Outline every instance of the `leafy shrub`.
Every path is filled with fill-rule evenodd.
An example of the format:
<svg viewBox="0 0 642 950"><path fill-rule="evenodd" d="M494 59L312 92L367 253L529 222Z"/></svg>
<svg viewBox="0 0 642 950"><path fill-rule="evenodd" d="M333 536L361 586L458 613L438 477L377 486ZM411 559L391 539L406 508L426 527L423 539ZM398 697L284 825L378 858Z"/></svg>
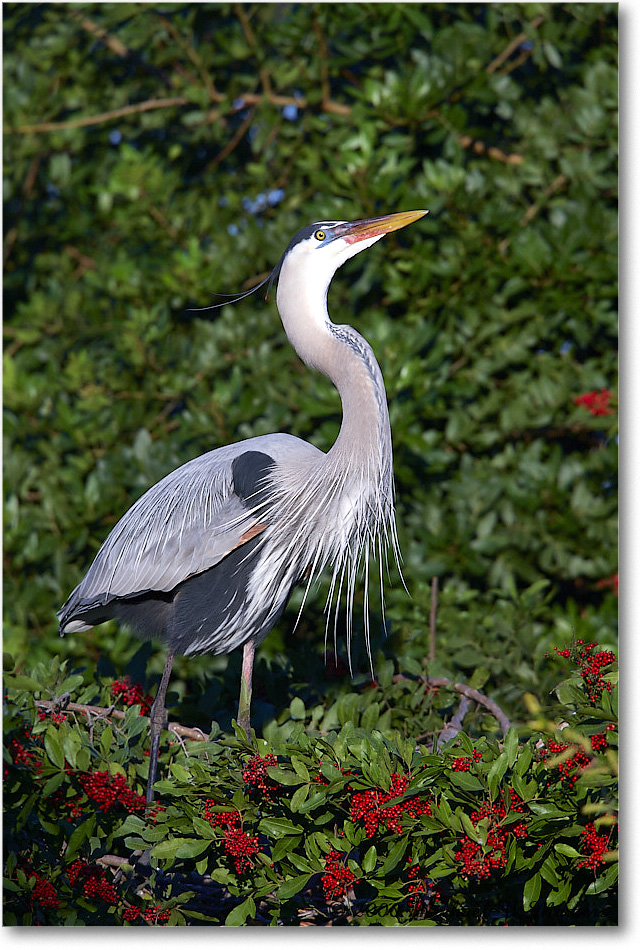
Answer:
<svg viewBox="0 0 642 950"><path fill-rule="evenodd" d="M243 924L252 920L267 924L335 923L392 925L609 924L616 923L617 831L617 683L613 652L580 642L557 653L577 666L557 688L559 725L546 721L536 700L531 699L531 727L519 733L511 727L501 740L461 733L414 742L397 731L361 728L348 719L338 731L320 732L312 726L319 712L293 700L288 721L273 730L271 741L221 733L215 723L209 741L172 735L154 803L147 807L140 791L145 780L147 723L137 702L117 717L96 702L109 703L114 684L104 681L82 686L83 677L53 663L45 686L46 671L8 677L5 800L9 807L5 922L25 924ZM412 698L420 692L438 694L443 708L457 700L421 676L412 680L413 690L399 694L401 715L416 716ZM152 876L142 877L134 855L150 853ZM386 693L379 686L367 689L368 709L376 708ZM143 691L128 684L129 700L139 700ZM56 694L56 703L39 697Z"/></svg>
<svg viewBox="0 0 642 950"><path fill-rule="evenodd" d="M549 708L558 675L553 647L574 637L613 652L617 635L617 6L613 4L4 4L4 88L4 633L7 652L7 916L22 923L147 923L271 921L613 923L613 692L591 697L579 674L559 688L560 707ZM294 231L311 220L344 219L419 207L432 212L420 224L374 247L338 274L330 291L330 314L355 324L371 341L386 379L394 441L399 531L410 598L393 570L374 654L374 687L356 622L350 683L340 630L330 666L324 658L322 597L310 600L293 634L299 599L258 650L252 747L233 733L240 657L176 660L170 695L173 717L203 731L178 731L166 756L156 823L139 801L147 771L145 715L163 657L111 623L60 641L55 614L117 519L150 484L200 452L254 434L289 431L327 451L339 427L339 401L328 382L305 370L287 346L274 307L253 298L211 313L193 313L216 293L245 288L274 265ZM263 800L242 779L250 759L259 755L279 793ZM134 842L155 847L153 887L127 865ZM498 707L518 730L503 738ZM72 704L110 709L117 712L81 714ZM303 829L278 835L278 821Z"/></svg>

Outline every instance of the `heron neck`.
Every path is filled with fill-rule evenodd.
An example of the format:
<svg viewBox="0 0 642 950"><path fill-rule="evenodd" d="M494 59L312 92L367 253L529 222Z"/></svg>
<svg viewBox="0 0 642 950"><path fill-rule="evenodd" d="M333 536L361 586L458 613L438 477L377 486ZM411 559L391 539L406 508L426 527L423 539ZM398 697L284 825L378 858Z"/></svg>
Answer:
<svg viewBox="0 0 642 950"><path fill-rule="evenodd" d="M352 327L332 324L324 306L322 313L305 308L305 297L298 296L297 303L293 306L277 296L280 315L289 339L301 359L307 364L328 376L337 389L341 398L343 414L341 428L336 441L328 454L329 460L340 456L344 464L373 465L381 471L391 450L390 425L383 376L370 345Z"/></svg>

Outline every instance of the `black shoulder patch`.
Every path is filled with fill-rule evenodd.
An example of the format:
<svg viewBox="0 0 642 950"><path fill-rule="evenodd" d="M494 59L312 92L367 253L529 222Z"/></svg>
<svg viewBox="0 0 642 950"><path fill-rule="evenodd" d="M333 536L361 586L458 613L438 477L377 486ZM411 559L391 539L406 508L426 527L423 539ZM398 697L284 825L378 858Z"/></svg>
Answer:
<svg viewBox="0 0 642 950"><path fill-rule="evenodd" d="M269 491L265 485L265 479L275 464L274 459L265 453L256 451L247 451L235 458L232 464L232 474L234 491L246 507L253 507L267 501L269 496Z"/></svg>

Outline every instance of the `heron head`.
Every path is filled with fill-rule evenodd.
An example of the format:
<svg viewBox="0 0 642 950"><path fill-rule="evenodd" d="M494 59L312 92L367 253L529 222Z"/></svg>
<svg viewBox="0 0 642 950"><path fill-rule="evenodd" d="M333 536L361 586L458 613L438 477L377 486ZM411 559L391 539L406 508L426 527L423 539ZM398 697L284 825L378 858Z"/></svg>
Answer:
<svg viewBox="0 0 642 950"><path fill-rule="evenodd" d="M269 278L268 289L278 280L286 263L290 272L294 267L301 278L327 287L333 275L341 265L382 238L386 234L406 226L427 214L425 209L350 221L319 221L305 227L295 234Z"/></svg>
<svg viewBox="0 0 642 950"><path fill-rule="evenodd" d="M228 303L234 303L252 294L267 285L266 298L274 284L278 281L286 261L296 268L299 278L327 287L333 275L341 265L382 238L386 234L404 227L429 213L427 210L416 210L351 221L318 221L303 228L294 235L277 264L266 278L247 291L229 295L227 301L204 308L193 308L203 310L216 309Z"/></svg>

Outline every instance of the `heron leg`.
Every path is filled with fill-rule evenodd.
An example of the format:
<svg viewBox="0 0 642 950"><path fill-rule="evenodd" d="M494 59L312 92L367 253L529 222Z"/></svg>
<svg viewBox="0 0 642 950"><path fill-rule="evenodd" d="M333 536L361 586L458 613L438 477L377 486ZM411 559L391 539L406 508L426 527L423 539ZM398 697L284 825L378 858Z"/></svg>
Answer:
<svg viewBox="0 0 642 950"><path fill-rule="evenodd" d="M150 755L146 799L148 804L154 800L154 791L153 787L157 777L158 760L161 734L166 722L166 715L165 700L167 688L173 665L174 654L170 652L167 657L164 669L154 702L150 711Z"/></svg>
<svg viewBox="0 0 642 950"><path fill-rule="evenodd" d="M253 667L255 651L255 642L249 639L245 644L243 649L242 670L240 689L240 695L238 713L238 723L244 730L248 738L251 739L251 727L250 718L252 691L252 683Z"/></svg>

